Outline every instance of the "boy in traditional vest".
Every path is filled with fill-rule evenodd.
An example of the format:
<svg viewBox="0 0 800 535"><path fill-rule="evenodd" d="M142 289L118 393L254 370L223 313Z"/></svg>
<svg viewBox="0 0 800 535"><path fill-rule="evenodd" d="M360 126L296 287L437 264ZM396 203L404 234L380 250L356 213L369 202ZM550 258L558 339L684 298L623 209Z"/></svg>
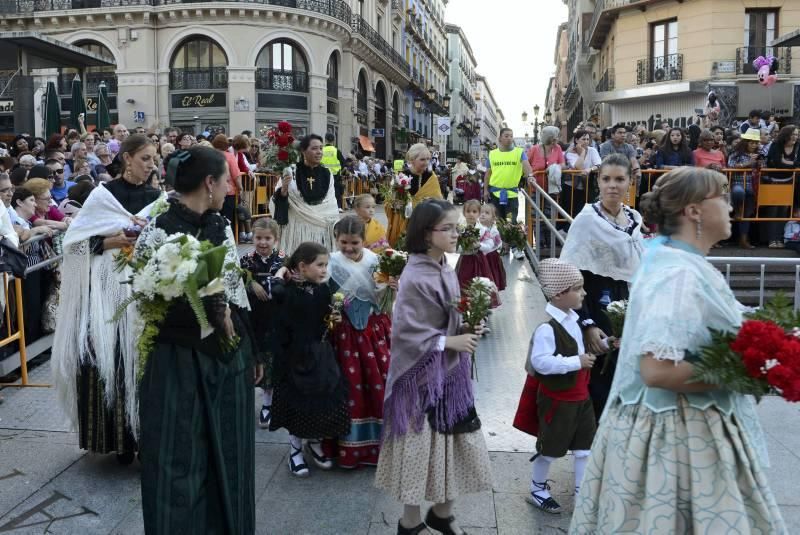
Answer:
<svg viewBox="0 0 800 535"><path fill-rule="evenodd" d="M551 497L547 478L551 463L571 450L574 454L575 482L576 496L584 474L596 428L594 413L588 390L590 372L596 357L585 352L581 331L575 309L580 309L585 295L582 275L574 265L554 259L546 259L539 263L538 276L544 295L549 301L545 310L551 319L538 326L531 340L526 369L538 382L538 388L524 390L520 406L526 396L536 396L536 414L529 417L538 419L536 454L533 458L531 492L527 499L529 503L549 513L561 513L561 506Z"/></svg>

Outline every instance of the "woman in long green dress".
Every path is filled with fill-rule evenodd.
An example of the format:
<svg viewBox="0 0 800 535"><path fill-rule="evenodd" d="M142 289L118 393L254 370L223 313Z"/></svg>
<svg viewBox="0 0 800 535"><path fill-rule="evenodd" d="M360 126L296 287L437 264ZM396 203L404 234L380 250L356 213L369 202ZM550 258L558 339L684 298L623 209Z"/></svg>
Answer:
<svg viewBox="0 0 800 535"><path fill-rule="evenodd" d="M721 274L704 257L714 244L730 235L730 206L725 175L706 169L682 168L663 175L642 202L647 221L657 224L662 236L651 241L633 282L618 364L607 405L594 440L591 455L570 528L571 534L639 533L748 534L786 534L786 528L763 471L767 463L764 437L751 399L726 389L724 385L690 382L700 348L711 341L710 329L735 332L742 322L742 309Z"/></svg>
<svg viewBox="0 0 800 535"><path fill-rule="evenodd" d="M147 359L139 392L140 441L144 527L147 534L200 533L238 534L254 532L254 374L258 380L263 368L254 365L246 311L249 307L240 273L231 267L239 264L231 230L220 213L226 192L227 165L222 155L210 148L196 147L172 157L180 160L168 163L168 175L180 197L170 200L167 211L155 217L143 231L137 244L137 254L148 243L174 233L189 234L227 248L224 299L203 301L214 332L203 339L193 312L185 299L174 300L160 329L153 352ZM222 337L232 338L234 333L241 338L240 346L231 351L223 350Z"/></svg>

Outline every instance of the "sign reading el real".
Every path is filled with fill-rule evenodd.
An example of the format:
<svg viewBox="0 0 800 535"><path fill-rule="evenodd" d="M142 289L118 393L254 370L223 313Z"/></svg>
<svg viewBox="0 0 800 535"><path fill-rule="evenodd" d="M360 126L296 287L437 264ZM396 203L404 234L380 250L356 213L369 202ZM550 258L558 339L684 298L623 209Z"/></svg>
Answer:
<svg viewBox="0 0 800 535"><path fill-rule="evenodd" d="M224 92L203 92L205 93L187 94L172 94L171 101L172 108L198 108L227 107L226 100L227 94Z"/></svg>

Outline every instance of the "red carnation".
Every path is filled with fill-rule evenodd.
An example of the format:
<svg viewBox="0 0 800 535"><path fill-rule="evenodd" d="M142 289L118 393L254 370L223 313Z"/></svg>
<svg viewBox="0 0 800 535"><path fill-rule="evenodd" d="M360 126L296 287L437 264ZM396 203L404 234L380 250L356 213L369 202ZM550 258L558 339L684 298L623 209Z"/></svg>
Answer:
<svg viewBox="0 0 800 535"><path fill-rule="evenodd" d="M279 147L285 147L289 145L291 137L286 134L281 134L277 137L276 142Z"/></svg>
<svg viewBox="0 0 800 535"><path fill-rule="evenodd" d="M282 121L278 123L277 127L279 132L287 134L292 132L292 127L290 123L285 121Z"/></svg>
<svg viewBox="0 0 800 535"><path fill-rule="evenodd" d="M289 155L288 151L282 149L278 151L277 155L277 159L280 161L285 162L289 160Z"/></svg>
<svg viewBox="0 0 800 535"><path fill-rule="evenodd" d="M384 252L385 256L388 257L392 257L394 252L394 250L390 249L386 249Z"/></svg>

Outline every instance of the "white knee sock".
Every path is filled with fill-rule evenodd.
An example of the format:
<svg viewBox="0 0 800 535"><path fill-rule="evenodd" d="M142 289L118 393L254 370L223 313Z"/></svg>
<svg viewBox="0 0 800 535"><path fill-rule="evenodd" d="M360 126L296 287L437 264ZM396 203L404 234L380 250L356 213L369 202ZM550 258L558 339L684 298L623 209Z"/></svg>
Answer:
<svg viewBox="0 0 800 535"><path fill-rule="evenodd" d="M272 402L272 390L271 388L269 389L265 389L263 392L263 405L266 406L271 406Z"/></svg>
<svg viewBox="0 0 800 535"><path fill-rule="evenodd" d="M302 439L293 435L289 435L289 441L292 448L298 450L302 449Z"/></svg>
<svg viewBox="0 0 800 535"><path fill-rule="evenodd" d="M577 495L584 477L586 467L588 463L590 452L590 450L577 450L573 452L574 456L575 486L575 493Z"/></svg>
<svg viewBox="0 0 800 535"><path fill-rule="evenodd" d="M550 494L545 485L551 464L556 458L542 455L538 455L533 462L532 474L531 491L536 493L539 497L546 498L550 497Z"/></svg>

